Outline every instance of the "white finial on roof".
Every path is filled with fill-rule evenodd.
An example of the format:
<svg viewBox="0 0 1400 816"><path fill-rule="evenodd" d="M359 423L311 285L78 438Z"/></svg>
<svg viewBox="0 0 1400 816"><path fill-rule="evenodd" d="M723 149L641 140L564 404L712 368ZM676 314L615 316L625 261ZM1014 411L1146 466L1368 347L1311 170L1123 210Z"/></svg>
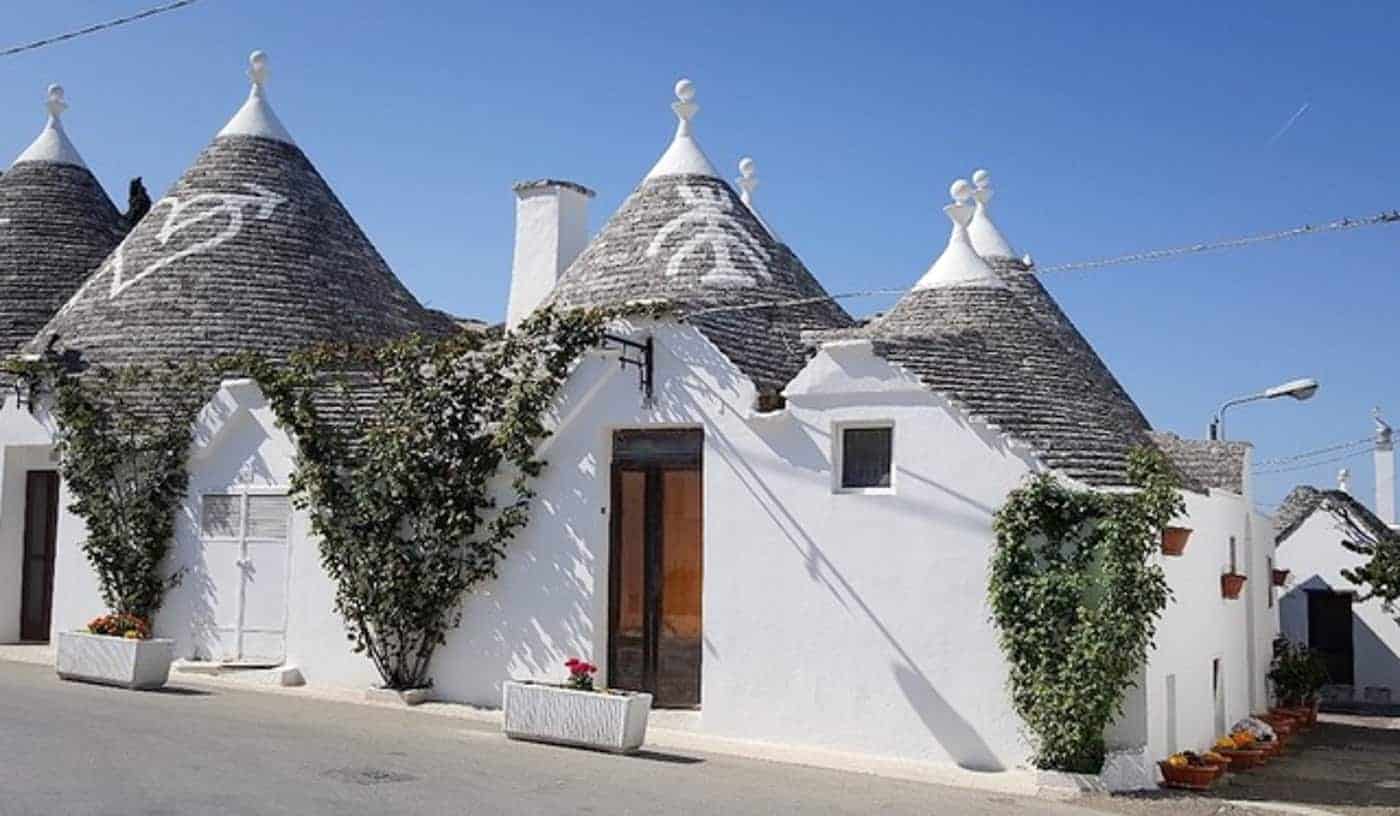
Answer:
<svg viewBox="0 0 1400 816"><path fill-rule="evenodd" d="M1350 494L1350 471L1346 468L1341 468L1338 473L1338 489L1342 492Z"/></svg>
<svg viewBox="0 0 1400 816"><path fill-rule="evenodd" d="M248 99L226 126L221 130L218 136L253 136L295 145L295 141L283 125L267 101L265 88L269 75L268 57L263 51L254 51L250 56L247 74L252 83Z"/></svg>
<svg viewBox="0 0 1400 816"><path fill-rule="evenodd" d="M704 175L718 178L718 173L692 137L691 121L701 108L694 100L696 95L694 83L688 79L683 78L676 83L674 90L677 100L671 106L679 121L674 139L663 155L645 178L649 179L671 175Z"/></svg>
<svg viewBox="0 0 1400 816"><path fill-rule="evenodd" d="M87 166L67 136L62 125L61 116L68 108L65 90L61 85L53 84L48 87L45 105L48 115L46 125L34 142L15 160L14 164L25 162L41 162L72 165L82 167Z"/></svg>
<svg viewBox="0 0 1400 816"><path fill-rule="evenodd" d="M777 242L783 243L776 233L757 210L754 205L753 194L760 185L760 181L757 176L756 163L751 157L743 157L739 163L740 177L734 181L740 190L740 196L742 203L746 206L756 219L769 233Z"/></svg>
<svg viewBox="0 0 1400 816"><path fill-rule="evenodd" d="M947 248L915 285L914 289L929 289L947 287L1003 288L1006 284L976 252L969 238L968 227L974 216L976 206L968 202L976 193L974 186L964 179L958 179L950 187L949 193L955 202L943 208L953 225Z"/></svg>
<svg viewBox="0 0 1400 816"><path fill-rule="evenodd" d="M740 178L735 180L741 191L741 199L745 205L753 209L753 195L760 183L756 175L756 162L750 157L744 157L739 162Z"/></svg>
<svg viewBox="0 0 1400 816"><path fill-rule="evenodd" d="M970 239L977 252L985 258L1016 258L1017 254L992 221L988 209L988 205L994 195L989 171L979 168L973 173L972 180L974 189L973 196L976 201L976 209L968 229Z"/></svg>

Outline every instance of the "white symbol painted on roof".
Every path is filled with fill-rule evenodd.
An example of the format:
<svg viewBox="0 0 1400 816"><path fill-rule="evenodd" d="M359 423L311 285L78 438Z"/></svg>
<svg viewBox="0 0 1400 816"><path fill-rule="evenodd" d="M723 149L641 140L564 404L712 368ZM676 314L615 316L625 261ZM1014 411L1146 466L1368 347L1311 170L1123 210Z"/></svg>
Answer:
<svg viewBox="0 0 1400 816"><path fill-rule="evenodd" d="M286 198L256 184L244 184L252 194L228 193L202 193L183 200L174 196L168 196L155 203L146 218L154 218L161 207L169 207L164 220L154 239L163 247L182 232L198 224L222 217L227 219L224 228L213 236L196 242L176 252L158 259L131 276L126 275L125 242L119 246L102 272L111 271L111 281L108 299L114 299L138 282L184 258L211 251L239 235L245 224L244 208L256 208L253 218L262 222L270 219L278 207L286 202ZM101 271L88 281L60 312L64 313L83 298L89 288L103 275Z"/></svg>
<svg viewBox="0 0 1400 816"><path fill-rule="evenodd" d="M725 286L756 286L760 280L769 280L771 276L768 270L769 253L755 238L748 227L735 216L732 199L721 191L680 185L677 190L687 205L687 211L668 222L651 241L646 252L648 258L658 257L666 245L674 243L676 235L690 233L676 246L667 260L666 273L672 276L684 274L687 259L694 257L702 261L707 250L712 257L713 265L701 278L702 283ZM735 261L744 262L742 270Z"/></svg>

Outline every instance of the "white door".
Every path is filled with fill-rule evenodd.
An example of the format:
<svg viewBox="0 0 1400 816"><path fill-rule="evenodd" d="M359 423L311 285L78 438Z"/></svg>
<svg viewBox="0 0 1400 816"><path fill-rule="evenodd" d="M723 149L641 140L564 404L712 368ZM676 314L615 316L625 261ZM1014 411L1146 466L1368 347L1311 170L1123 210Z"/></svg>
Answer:
<svg viewBox="0 0 1400 816"><path fill-rule="evenodd" d="M290 511L290 501L285 493L248 490L230 494L207 494L202 497L201 534L208 585L206 592L211 614L214 660L252 665L279 665L285 658Z"/></svg>

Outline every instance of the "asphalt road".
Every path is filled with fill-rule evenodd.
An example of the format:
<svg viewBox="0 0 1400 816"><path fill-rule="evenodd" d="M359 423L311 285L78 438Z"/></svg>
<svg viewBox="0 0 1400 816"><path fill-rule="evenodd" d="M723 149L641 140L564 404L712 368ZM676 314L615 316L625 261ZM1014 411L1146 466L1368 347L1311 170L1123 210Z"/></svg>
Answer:
<svg viewBox="0 0 1400 816"><path fill-rule="evenodd" d="M216 687L176 686L161 692L137 692L58 681L49 667L0 662L0 815L67 814L430 814L793 814L1086 814L1076 806L713 755L648 753L630 757L507 741L489 725L398 710Z"/></svg>

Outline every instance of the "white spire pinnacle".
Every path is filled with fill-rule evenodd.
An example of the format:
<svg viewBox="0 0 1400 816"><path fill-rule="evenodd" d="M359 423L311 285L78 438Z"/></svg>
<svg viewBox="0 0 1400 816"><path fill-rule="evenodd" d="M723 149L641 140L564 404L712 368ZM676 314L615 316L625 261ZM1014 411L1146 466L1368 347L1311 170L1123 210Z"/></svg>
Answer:
<svg viewBox="0 0 1400 816"><path fill-rule="evenodd" d="M679 121L674 139L660 159L644 179L672 175L704 175L718 178L718 173L692 136L691 121L701 108L695 101L695 85L689 80L683 78L676 83L674 90L677 101L671 106Z"/></svg>
<svg viewBox="0 0 1400 816"><path fill-rule="evenodd" d="M975 250L969 238L968 227L973 218L976 206L968 202L975 194L974 186L962 178L951 184L950 193L955 202L944 207L944 211L953 223L952 230L947 247L925 274L914 286L915 290L948 287L1004 288L1005 284Z"/></svg>
<svg viewBox="0 0 1400 816"><path fill-rule="evenodd" d="M988 205L994 193L989 172L984 169L977 169L972 176L973 194L976 204L974 215L968 229L969 236L973 246L979 254L985 258L1016 258L1016 253L991 219Z"/></svg>
<svg viewBox="0 0 1400 816"><path fill-rule="evenodd" d="M238 135L259 137L295 145L295 141L284 127L267 101L265 89L269 74L268 58L263 51L254 51L249 58L250 67L247 73L252 85L248 99L226 126L219 132L218 137Z"/></svg>
<svg viewBox="0 0 1400 816"><path fill-rule="evenodd" d="M749 210L762 227L777 241L781 244L781 240L776 233L757 210L754 205L753 194L760 185L760 181L757 176L756 162L750 157L744 157L739 162L740 177L734 180L740 191L740 197L742 202Z"/></svg>
<svg viewBox="0 0 1400 816"><path fill-rule="evenodd" d="M86 168L86 164L67 136L62 125L61 116L68 107L64 89L61 85L53 84L48 87L46 102L48 117L46 125L33 143L15 160L14 164L25 162L41 162L72 165Z"/></svg>

